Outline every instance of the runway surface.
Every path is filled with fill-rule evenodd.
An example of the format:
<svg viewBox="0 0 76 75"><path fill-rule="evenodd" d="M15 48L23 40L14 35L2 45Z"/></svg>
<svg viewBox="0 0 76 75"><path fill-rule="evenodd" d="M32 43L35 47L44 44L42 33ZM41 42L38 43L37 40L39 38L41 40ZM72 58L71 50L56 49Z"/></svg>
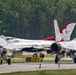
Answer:
<svg viewBox="0 0 76 75"><path fill-rule="evenodd" d="M51 63L42 63L44 62L40 63L41 62L37 63L19 63L13 64L13 63L10 65L6 64L0 65L0 73L8 73L13 72L26 71L31 71L44 70L54 70L67 69L76 69L76 64L72 63L63 63L65 62L57 64Z"/></svg>

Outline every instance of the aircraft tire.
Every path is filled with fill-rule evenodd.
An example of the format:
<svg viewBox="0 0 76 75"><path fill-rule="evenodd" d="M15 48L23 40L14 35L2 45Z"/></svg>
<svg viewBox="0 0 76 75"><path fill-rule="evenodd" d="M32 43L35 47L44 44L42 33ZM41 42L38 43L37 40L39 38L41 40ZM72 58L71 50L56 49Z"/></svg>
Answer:
<svg viewBox="0 0 76 75"><path fill-rule="evenodd" d="M44 54L41 53L40 56L42 58L44 58Z"/></svg>
<svg viewBox="0 0 76 75"><path fill-rule="evenodd" d="M11 60L10 57L7 61L8 65L11 65Z"/></svg>
<svg viewBox="0 0 76 75"><path fill-rule="evenodd" d="M55 61L56 65L58 62L58 56L56 56Z"/></svg>
<svg viewBox="0 0 76 75"><path fill-rule="evenodd" d="M34 59L35 58L39 57L38 56L37 53L33 54Z"/></svg>
<svg viewBox="0 0 76 75"><path fill-rule="evenodd" d="M76 63L76 58L74 58L74 63Z"/></svg>
<svg viewBox="0 0 76 75"><path fill-rule="evenodd" d="M0 64L2 65L3 64L3 60L1 58Z"/></svg>

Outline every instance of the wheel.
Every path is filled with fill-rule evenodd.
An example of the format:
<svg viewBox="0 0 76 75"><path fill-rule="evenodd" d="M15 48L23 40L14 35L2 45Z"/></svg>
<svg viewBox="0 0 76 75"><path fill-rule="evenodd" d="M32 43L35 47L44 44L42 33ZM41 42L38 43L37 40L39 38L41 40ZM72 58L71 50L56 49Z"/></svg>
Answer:
<svg viewBox="0 0 76 75"><path fill-rule="evenodd" d="M11 60L10 57L7 61L8 65L11 65Z"/></svg>
<svg viewBox="0 0 76 75"><path fill-rule="evenodd" d="M3 61L2 58L0 63L2 66L3 62Z"/></svg>
<svg viewBox="0 0 76 75"><path fill-rule="evenodd" d="M34 59L35 58L38 57L37 53L33 54Z"/></svg>
<svg viewBox="0 0 76 75"><path fill-rule="evenodd" d="M56 56L55 61L56 65L58 62L58 56Z"/></svg>
<svg viewBox="0 0 76 75"><path fill-rule="evenodd" d="M40 56L42 58L44 58L44 54L41 53Z"/></svg>
<svg viewBox="0 0 76 75"><path fill-rule="evenodd" d="M74 63L76 63L76 58L74 58Z"/></svg>

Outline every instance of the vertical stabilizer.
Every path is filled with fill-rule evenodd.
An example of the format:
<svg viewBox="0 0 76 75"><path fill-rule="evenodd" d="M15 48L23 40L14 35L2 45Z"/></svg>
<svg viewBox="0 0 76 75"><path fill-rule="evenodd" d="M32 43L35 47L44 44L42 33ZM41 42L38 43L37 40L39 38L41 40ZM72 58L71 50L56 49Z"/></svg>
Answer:
<svg viewBox="0 0 76 75"><path fill-rule="evenodd" d="M61 36L58 24L56 19L55 18L54 23L55 35L56 36L55 39L56 41L60 41L61 40Z"/></svg>
<svg viewBox="0 0 76 75"><path fill-rule="evenodd" d="M64 41L69 41L72 33L75 27L76 23L68 23L66 27L62 32L64 34L62 34Z"/></svg>
<svg viewBox="0 0 76 75"><path fill-rule="evenodd" d="M56 18L54 21L55 36L50 37L46 38L43 39L46 40L52 40L61 41L59 40L64 41L69 41L71 38L72 33L75 27L76 23L70 22L65 25L60 31L58 25Z"/></svg>

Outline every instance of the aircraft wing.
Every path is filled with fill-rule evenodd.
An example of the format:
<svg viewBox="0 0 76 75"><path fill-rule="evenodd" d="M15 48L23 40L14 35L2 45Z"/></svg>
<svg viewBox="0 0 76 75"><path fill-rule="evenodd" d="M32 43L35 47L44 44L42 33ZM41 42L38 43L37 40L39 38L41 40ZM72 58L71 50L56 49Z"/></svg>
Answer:
<svg viewBox="0 0 76 75"><path fill-rule="evenodd" d="M48 50L50 50L50 45L48 46L47 44L46 46L40 43L16 43L12 44L7 44L3 46L4 48L15 51L20 51L24 48L26 52L26 49L38 50L42 50L40 49L45 50L43 49Z"/></svg>
<svg viewBox="0 0 76 75"><path fill-rule="evenodd" d="M33 46L27 45L14 45L11 44L3 46L5 48L10 50L14 50L19 51L24 48L31 48Z"/></svg>

